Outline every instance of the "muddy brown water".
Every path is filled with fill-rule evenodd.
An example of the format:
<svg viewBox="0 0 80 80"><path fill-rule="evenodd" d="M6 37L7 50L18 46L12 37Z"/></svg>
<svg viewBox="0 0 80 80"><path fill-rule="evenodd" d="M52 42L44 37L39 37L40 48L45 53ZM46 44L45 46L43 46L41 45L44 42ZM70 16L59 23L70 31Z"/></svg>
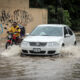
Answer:
<svg viewBox="0 0 80 80"><path fill-rule="evenodd" d="M0 55L1 53L0 58L0 80L80 80L80 46L79 48L80 43L78 43L78 46L73 47L75 46L65 47L64 50L63 48L61 52L62 52L60 56L54 57L56 56L51 57L47 56L49 57L43 57L39 56L41 57L38 56L34 57L32 56L20 57L20 47L16 46L14 46L10 49L6 50L4 49L4 45L5 44L1 43L0 48Z"/></svg>

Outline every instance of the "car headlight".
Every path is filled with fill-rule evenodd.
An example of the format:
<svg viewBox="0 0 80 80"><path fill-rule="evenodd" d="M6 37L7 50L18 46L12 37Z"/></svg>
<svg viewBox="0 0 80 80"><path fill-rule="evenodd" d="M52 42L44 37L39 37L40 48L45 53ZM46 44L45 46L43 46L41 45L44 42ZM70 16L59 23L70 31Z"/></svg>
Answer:
<svg viewBox="0 0 80 80"><path fill-rule="evenodd" d="M24 41L22 41L21 46L22 47L26 47L28 44L28 42Z"/></svg>
<svg viewBox="0 0 80 80"><path fill-rule="evenodd" d="M55 46L53 47L58 46L59 46L59 43L55 42L50 42L49 41L48 46Z"/></svg>

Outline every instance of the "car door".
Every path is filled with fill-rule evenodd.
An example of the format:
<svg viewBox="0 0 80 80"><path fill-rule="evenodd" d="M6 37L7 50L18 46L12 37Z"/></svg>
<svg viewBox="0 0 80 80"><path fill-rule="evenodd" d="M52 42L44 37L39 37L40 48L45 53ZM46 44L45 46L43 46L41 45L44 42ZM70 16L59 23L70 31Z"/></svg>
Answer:
<svg viewBox="0 0 80 80"><path fill-rule="evenodd" d="M69 42L70 44L74 44L75 40L75 36L71 29L69 28L68 27L68 32L70 36L69 37Z"/></svg>
<svg viewBox="0 0 80 80"><path fill-rule="evenodd" d="M70 38L68 30L66 26L64 28L64 45L69 45L70 41L69 43L70 39Z"/></svg>

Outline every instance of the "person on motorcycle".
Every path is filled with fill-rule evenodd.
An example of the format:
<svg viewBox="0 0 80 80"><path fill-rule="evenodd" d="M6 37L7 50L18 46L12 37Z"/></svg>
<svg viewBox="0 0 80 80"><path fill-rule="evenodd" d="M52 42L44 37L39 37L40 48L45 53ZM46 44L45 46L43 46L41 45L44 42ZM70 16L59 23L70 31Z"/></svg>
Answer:
<svg viewBox="0 0 80 80"><path fill-rule="evenodd" d="M17 26L17 22L13 22L12 26L8 31L7 33L10 33L8 32L15 34L16 40L19 40L21 30L20 29L18 25Z"/></svg>
<svg viewBox="0 0 80 80"><path fill-rule="evenodd" d="M21 38L25 36L25 27L23 25L19 24L18 25L21 30L20 34Z"/></svg>

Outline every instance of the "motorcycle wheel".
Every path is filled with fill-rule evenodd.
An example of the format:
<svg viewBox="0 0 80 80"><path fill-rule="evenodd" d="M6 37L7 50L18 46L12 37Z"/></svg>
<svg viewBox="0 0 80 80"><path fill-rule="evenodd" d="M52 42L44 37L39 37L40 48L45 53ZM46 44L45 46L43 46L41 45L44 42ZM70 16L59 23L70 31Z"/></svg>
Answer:
<svg viewBox="0 0 80 80"><path fill-rule="evenodd" d="M8 42L7 42L5 46L6 49L10 46L12 45Z"/></svg>

